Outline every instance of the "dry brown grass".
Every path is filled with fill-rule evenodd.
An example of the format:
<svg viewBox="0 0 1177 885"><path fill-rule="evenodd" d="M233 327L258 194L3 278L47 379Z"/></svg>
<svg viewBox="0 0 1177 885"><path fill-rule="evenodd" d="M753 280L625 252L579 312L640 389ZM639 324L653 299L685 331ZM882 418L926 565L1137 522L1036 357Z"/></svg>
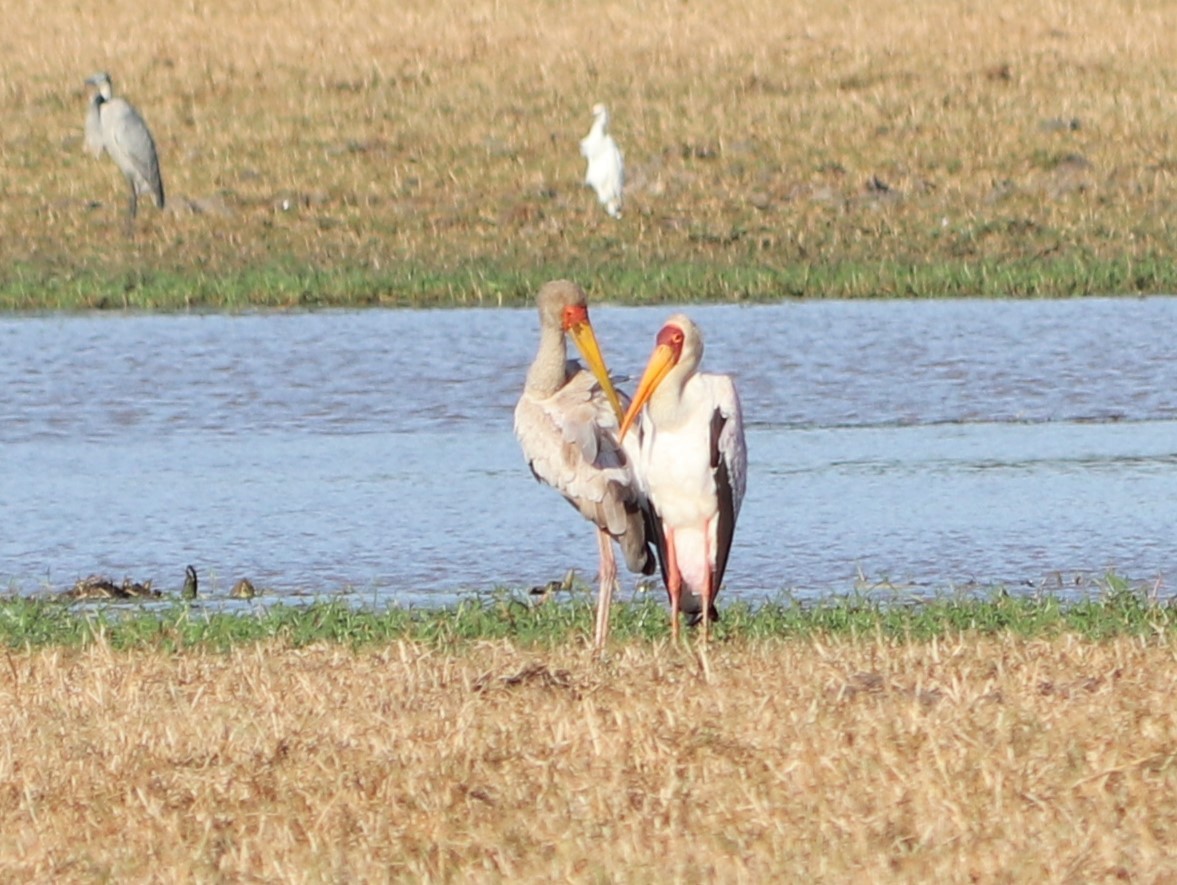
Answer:
<svg viewBox="0 0 1177 885"><path fill-rule="evenodd" d="M242 269L285 264L378 281L389 268L409 267L470 298L492 290L478 269L545 267L576 271L618 265L647 278L630 288L656 294L658 269L677 262L722 269L838 264L868 269L877 261L957 263L989 256L1082 262L1145 260L1172 252L1174 66L1177 20L1164 0L1095 0L1086 4L875 0L856 4L748 2L386 2L379 0L186 4L172 8L140 0L82 11L73 3L16 1L3 33L6 189L0 205L0 241L6 261L37 274L126 271L182 273L197 282ZM148 212L136 244L119 243L113 222L122 207L122 184L112 166L82 156L83 76L107 68L156 130L174 211L160 220ZM596 99L610 103L630 170L627 217L620 226L607 219L583 187L577 145ZM394 301L398 293L375 291L369 297Z"/></svg>
<svg viewBox="0 0 1177 885"><path fill-rule="evenodd" d="M455 654L406 643L358 653L335 646L259 646L224 654L49 650L9 654L0 674L6 740L0 764L0 875L22 881L148 880L359 881L385 880L862 881L1159 881L1177 875L1174 761L1177 756L1174 649L1167 641L1001 638L916 643L818 640L714 647L708 685L689 656L663 646L623 645L603 668L590 665L581 649L540 653L488 642Z"/></svg>

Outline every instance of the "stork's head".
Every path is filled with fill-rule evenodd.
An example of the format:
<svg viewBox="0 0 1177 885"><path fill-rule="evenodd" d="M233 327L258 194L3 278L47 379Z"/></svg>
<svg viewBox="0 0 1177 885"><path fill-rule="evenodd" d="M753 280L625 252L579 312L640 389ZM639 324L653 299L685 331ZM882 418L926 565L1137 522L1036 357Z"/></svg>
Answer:
<svg viewBox="0 0 1177 885"><path fill-rule="evenodd" d="M698 326L684 314L677 314L668 319L657 335L655 346L629 408L623 419L620 430L620 439L623 437L646 403L663 382L673 373L678 380L679 386L698 368L703 352L703 338Z"/></svg>
<svg viewBox="0 0 1177 885"><path fill-rule="evenodd" d="M620 400L609 376L607 368L588 315L587 296L581 287L567 279L546 283L537 296L541 327L559 330L570 335L610 402L619 420L622 415Z"/></svg>

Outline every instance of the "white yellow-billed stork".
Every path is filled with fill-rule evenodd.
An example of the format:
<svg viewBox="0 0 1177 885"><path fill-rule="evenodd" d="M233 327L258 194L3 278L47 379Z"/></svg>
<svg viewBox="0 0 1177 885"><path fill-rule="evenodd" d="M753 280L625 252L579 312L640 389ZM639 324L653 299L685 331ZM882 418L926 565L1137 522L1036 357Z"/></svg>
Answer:
<svg viewBox="0 0 1177 885"><path fill-rule="evenodd" d="M540 326L540 344L515 411L515 432L534 477L559 491L597 530L600 557L599 588L594 647L599 653L607 638L610 603L618 574L611 541L619 542L630 571L653 574L655 559L647 541L643 498L636 484L630 455L619 444L618 430L623 408L610 378L589 320L585 292L569 280L545 283L537 297ZM572 336L591 371L584 370L576 360L567 360L566 333Z"/></svg>
<svg viewBox="0 0 1177 885"><path fill-rule="evenodd" d="M680 611L690 615L692 625L702 620L704 640L708 637L710 622L718 618L714 603L723 578L746 483L747 459L740 401L730 376L697 372L703 353L703 338L695 323L682 314L672 316L658 333L655 348L619 431L622 440L641 413L636 429L638 446L636 469L640 488L647 497L656 522L661 523L661 537L655 539L672 610L672 633L678 640Z"/></svg>

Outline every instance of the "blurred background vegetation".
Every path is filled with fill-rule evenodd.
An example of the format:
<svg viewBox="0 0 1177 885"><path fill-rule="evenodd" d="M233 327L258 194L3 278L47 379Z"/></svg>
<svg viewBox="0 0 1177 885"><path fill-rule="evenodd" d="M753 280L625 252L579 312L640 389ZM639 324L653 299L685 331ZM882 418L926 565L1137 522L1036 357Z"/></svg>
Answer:
<svg viewBox="0 0 1177 885"><path fill-rule="evenodd" d="M972 295L1052 295L1172 292L1173 120L1177 19L1163 2L945 4L928 0L868 0L864 3L688 2L347 2L262 0L163 7L138 0L82 13L74 4L18 0L0 42L5 59L0 216L0 308L236 308L268 306L522 303L548 277L574 276L599 300L636 301ZM117 90L141 110L158 143L170 205L162 214L143 205L133 240L120 232L126 187L113 164L82 152L86 75L108 69ZM624 218L609 219L585 186L577 142L588 130L595 101L607 103L628 168Z"/></svg>

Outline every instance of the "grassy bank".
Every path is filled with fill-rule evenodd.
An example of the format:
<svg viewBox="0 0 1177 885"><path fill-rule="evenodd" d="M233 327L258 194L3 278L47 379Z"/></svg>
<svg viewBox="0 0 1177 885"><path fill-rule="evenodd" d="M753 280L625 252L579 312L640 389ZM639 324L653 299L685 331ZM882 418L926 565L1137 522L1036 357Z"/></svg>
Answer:
<svg viewBox="0 0 1177 885"><path fill-rule="evenodd" d="M924 611L844 602L815 607L807 617L790 605L750 619L729 607L725 636L709 650L709 679L694 654L663 642L665 610L641 603L618 610L619 637L605 663L592 664L586 650L592 620L575 606L514 606L505 599L412 621L324 606L270 612L250 634L207 618L209 634L189 633L203 617L180 608L158 617L152 634L139 617L86 620L45 603L9 602L0 607L6 649L0 684L7 738L0 760L0 869L6 878L41 881L259 879L289 881L586 881L1019 881L1164 880L1177 872L1175 673L1171 610L1128 592L1070 607L1005 599L938 604ZM83 641L64 631L53 613L90 625ZM535 637L527 632L535 618L549 618Z"/></svg>
<svg viewBox="0 0 1177 885"><path fill-rule="evenodd" d="M0 603L0 644L16 649L46 646L83 647L99 640L117 650L135 649L173 651L196 647L219 651L250 643L280 641L297 647L320 642L360 647L404 640L452 651L480 641L507 640L526 648L547 649L588 645L594 632L595 597L580 592L558 602L506 591L442 608L368 608L330 599L297 606L280 603L225 611L210 600L207 606L178 601L147 607L134 603L70 603L48 598L13 597ZM898 595L854 594L813 601L786 600L725 604L714 634L718 644L819 637L853 640L868 636L922 642L969 632L980 635L1008 633L1025 638L1052 638L1069 633L1086 640L1164 635L1177 631L1177 608L1116 576L1110 576L1098 592L1070 599L1049 593L1015 596L996 590L985 596L943 596L917 600ZM616 642L645 644L669 640L669 615L660 593L613 604L611 635Z"/></svg>
<svg viewBox="0 0 1177 885"><path fill-rule="evenodd" d="M1098 1L1076 8L1003 1L978 7L876 0L850 7L822 3L584 4L571 8L543 3L310 3L192 6L163 15L141 0L97 14L52 1L16 13L6 37L4 200L0 200L0 309L148 308L166 310L359 304L516 304L553 276L574 276L601 298L624 301L968 295L1057 295L1177 291L1173 254L1172 46L1177 24L1161 2ZM112 164L82 154L83 77L106 68L155 130L171 206L161 215L145 207L133 242L120 236L123 184ZM597 99L609 103L630 178L625 218L608 219L580 183L584 167L576 149Z"/></svg>

